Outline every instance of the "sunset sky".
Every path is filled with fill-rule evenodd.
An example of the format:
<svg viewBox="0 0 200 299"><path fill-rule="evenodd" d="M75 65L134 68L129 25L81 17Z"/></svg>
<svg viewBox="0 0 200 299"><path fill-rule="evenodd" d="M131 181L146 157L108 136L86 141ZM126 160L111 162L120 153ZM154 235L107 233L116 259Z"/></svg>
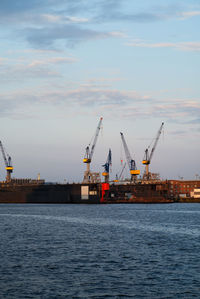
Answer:
<svg viewBox="0 0 200 299"><path fill-rule="evenodd" d="M110 147L113 156L111 178L121 171L121 160L125 159L119 132L123 132L131 153L142 174L144 170L142 163L145 149L152 143L162 122L165 123L149 170L160 174L161 178L166 179L175 178L194 179L196 174L200 175L200 82L200 1L192 0L168 0L164 1L152 0L28 0L0 0L0 36L1 40L0 57L0 108L1 140L6 150L12 158L14 167L13 178L36 178L38 173L47 181L58 181L81 182L86 167L82 161L86 148L94 134L100 117L103 116L103 126L98 139L90 170L102 172ZM0 181L5 178L4 162L1 154Z"/></svg>

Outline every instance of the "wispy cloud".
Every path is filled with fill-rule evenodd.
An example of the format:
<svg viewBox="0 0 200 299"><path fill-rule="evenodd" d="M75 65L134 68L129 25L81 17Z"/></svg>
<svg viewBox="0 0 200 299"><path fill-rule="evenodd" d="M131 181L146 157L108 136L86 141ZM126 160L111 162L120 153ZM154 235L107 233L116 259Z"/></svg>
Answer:
<svg viewBox="0 0 200 299"><path fill-rule="evenodd" d="M185 19L193 17L200 16L200 11L189 11L185 12L180 12L176 15L179 15L177 16L184 20Z"/></svg>
<svg viewBox="0 0 200 299"><path fill-rule="evenodd" d="M148 43L140 41L134 41L132 42L126 43L127 46L135 47L148 48L171 48L184 51L200 51L200 42L179 42L175 43L169 42L151 43Z"/></svg>
<svg viewBox="0 0 200 299"><path fill-rule="evenodd" d="M76 59L72 57L52 57L52 58L40 60L35 60L28 64L28 67L33 67L41 65L58 64L68 63L72 63L77 62L77 59Z"/></svg>
<svg viewBox="0 0 200 299"><path fill-rule="evenodd" d="M24 82L30 79L46 78L55 77L60 77L63 75L59 71L57 66L65 64L73 63L77 62L77 59L71 56L67 57L51 57L47 58L43 56L43 57L31 60L25 59L17 59L13 60L5 59L0 60L0 75L2 79L0 83L1 84L5 85L5 82L22 81Z"/></svg>
<svg viewBox="0 0 200 299"><path fill-rule="evenodd" d="M175 131L171 131L169 132L172 136L173 135L177 136L184 135L188 132L185 130L177 130Z"/></svg>
<svg viewBox="0 0 200 299"><path fill-rule="evenodd" d="M31 90L13 92L1 94L0 99L0 106L2 113L9 111L12 113L22 106L27 107L36 105L39 108L43 103L47 107L54 107L55 113L61 110L71 111L78 108L84 113L85 109L88 111L97 111L107 116L120 119L124 119L161 118L168 121L184 125L184 124L199 125L200 121L199 117L200 113L200 104L199 100L193 100L171 99L159 101L147 95L142 95L133 90L131 91L112 89L103 85L101 86L81 86L74 88L66 87L49 89L40 87L36 93Z"/></svg>
<svg viewBox="0 0 200 299"><path fill-rule="evenodd" d="M49 14L45 14L41 16L44 20L45 21L49 22L50 23L64 24L69 23L86 23L90 21L88 20L90 19L81 17L73 16L65 16Z"/></svg>
<svg viewBox="0 0 200 299"><path fill-rule="evenodd" d="M88 40L103 39L110 37L114 37L116 36L116 32L105 32L93 30L85 28L82 28L76 25L61 25L63 26L58 26L42 28L43 29L37 28L29 28L28 30L24 29L24 35L25 33L27 39L32 46L37 47L42 47L47 48L55 46L57 41L62 41L64 42L66 46L73 46L77 43Z"/></svg>
<svg viewBox="0 0 200 299"><path fill-rule="evenodd" d="M132 23L149 23L178 17L183 19L200 15L200 10L181 12L178 5L173 5L174 11L170 5L148 6L139 5L135 6L128 1L114 0L96 0L92 1L70 0L66 1L46 0L21 0L17 1L9 0L1 0L0 7L0 24L11 30L15 39L23 37L29 44L35 48L51 49L56 48L56 44L60 43L64 43L65 47L71 47L82 42L86 42L90 40L110 38L121 38L125 37L125 33L118 30L113 31L101 30L96 29L100 25L104 23L113 23L121 21ZM168 47L190 51L199 51L199 42L181 43L135 43L133 42L128 45L140 47L158 48L159 47Z"/></svg>

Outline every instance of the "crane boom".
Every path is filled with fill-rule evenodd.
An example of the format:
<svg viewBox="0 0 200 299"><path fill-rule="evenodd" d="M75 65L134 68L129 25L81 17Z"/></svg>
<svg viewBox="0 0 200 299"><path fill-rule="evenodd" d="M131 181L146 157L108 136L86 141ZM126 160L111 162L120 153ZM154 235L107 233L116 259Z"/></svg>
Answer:
<svg viewBox="0 0 200 299"><path fill-rule="evenodd" d="M150 177L149 169L149 165L151 162L151 160L155 151L158 141L162 131L163 125L164 127L164 123L163 121L160 127L156 136L155 141L152 148L150 155L149 152L148 147L145 151L145 155L144 158L142 162L146 167L145 175L148 180Z"/></svg>
<svg viewBox="0 0 200 299"><path fill-rule="evenodd" d="M163 125L164 127L164 122L162 122L162 123L157 134L155 141L150 154L149 160L151 161L153 155L158 142L160 136L162 131Z"/></svg>
<svg viewBox="0 0 200 299"><path fill-rule="evenodd" d="M136 180L136 176L140 174L140 170L137 170L136 164L135 160L133 160L130 153L126 142L124 136L122 132L120 132L122 141L124 148L125 153L128 166L130 171L131 177L131 181L135 181Z"/></svg>
<svg viewBox="0 0 200 299"><path fill-rule="evenodd" d="M85 155L83 160L84 164L85 162L87 166L86 172L85 170L83 182L85 183L89 183L91 180L90 164L92 159L92 157L94 153L94 151L97 141L103 118L101 117L98 124L95 134L94 140L90 151L90 143L86 148L86 150Z"/></svg>
<svg viewBox="0 0 200 299"><path fill-rule="evenodd" d="M129 167L130 171L132 169L135 169L135 162L131 157L128 147L123 134L124 133L120 132L122 141L124 148L125 153L127 161L127 163Z"/></svg>
<svg viewBox="0 0 200 299"><path fill-rule="evenodd" d="M8 162L5 152L2 142L0 140L0 145L3 157L6 167L8 166Z"/></svg>
<svg viewBox="0 0 200 299"><path fill-rule="evenodd" d="M104 118L101 117L97 127L94 140L93 144L91 148L90 157L91 160L92 158L96 144L99 133L101 127L102 119Z"/></svg>
<svg viewBox="0 0 200 299"><path fill-rule="evenodd" d="M91 162L94 151L98 137L101 126L102 120L103 118L101 117L96 130L94 140L90 151L90 145L87 146L86 149L85 155L83 161L85 163L89 163Z"/></svg>

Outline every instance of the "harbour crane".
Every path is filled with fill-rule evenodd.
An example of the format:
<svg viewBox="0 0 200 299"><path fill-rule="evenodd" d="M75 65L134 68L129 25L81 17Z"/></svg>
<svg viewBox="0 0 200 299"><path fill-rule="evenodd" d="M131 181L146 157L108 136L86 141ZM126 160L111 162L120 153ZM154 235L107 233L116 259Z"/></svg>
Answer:
<svg viewBox="0 0 200 299"><path fill-rule="evenodd" d="M126 142L124 136L122 132L120 132L123 145L125 153L128 166L130 171L131 177L131 181L135 183L137 179L137 175L141 174L140 173L140 170L137 169L135 160L133 160L131 156Z"/></svg>
<svg viewBox="0 0 200 299"><path fill-rule="evenodd" d="M149 149L150 145L145 151L145 153L144 158L142 162L145 166L145 175L146 179L150 179L149 164L150 164L158 142L160 136L164 125L164 123L163 121L159 129L156 137L152 148L150 154L149 153Z"/></svg>
<svg viewBox="0 0 200 299"><path fill-rule="evenodd" d="M10 182L11 180L11 174L13 171L12 161L10 156L6 153L2 143L0 140L0 146L3 157L5 164L6 167L5 168L7 172L6 178L6 182Z"/></svg>
<svg viewBox="0 0 200 299"><path fill-rule="evenodd" d="M86 150L85 155L83 161L85 164L86 162L87 167L85 172L84 175L83 183L90 183L91 179L90 164L92 160L92 158L96 144L98 137L102 122L103 118L101 117L98 124L95 134L93 143L90 150L90 143L86 148Z"/></svg>
<svg viewBox="0 0 200 299"><path fill-rule="evenodd" d="M120 181L124 170L126 166L126 161L123 165L123 166L119 174L120 175L116 174L116 180L115 178L114 182L119 182Z"/></svg>
<svg viewBox="0 0 200 299"><path fill-rule="evenodd" d="M109 175L110 167L112 163L112 156L111 149L109 149L109 153L108 154L106 163L103 165L102 165L104 168L104 172L102 172L103 177L104 175L105 183L107 183L109 182Z"/></svg>

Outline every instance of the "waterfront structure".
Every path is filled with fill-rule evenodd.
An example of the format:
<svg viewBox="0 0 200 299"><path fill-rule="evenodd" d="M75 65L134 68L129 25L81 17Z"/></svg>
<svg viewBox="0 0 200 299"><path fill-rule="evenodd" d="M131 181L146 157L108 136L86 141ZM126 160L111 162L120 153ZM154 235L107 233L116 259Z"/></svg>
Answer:
<svg viewBox="0 0 200 299"><path fill-rule="evenodd" d="M181 199L184 200L184 199L193 197L194 191L195 189L200 188L200 180L169 180L169 190L168 188L169 197L173 198L177 200Z"/></svg>

